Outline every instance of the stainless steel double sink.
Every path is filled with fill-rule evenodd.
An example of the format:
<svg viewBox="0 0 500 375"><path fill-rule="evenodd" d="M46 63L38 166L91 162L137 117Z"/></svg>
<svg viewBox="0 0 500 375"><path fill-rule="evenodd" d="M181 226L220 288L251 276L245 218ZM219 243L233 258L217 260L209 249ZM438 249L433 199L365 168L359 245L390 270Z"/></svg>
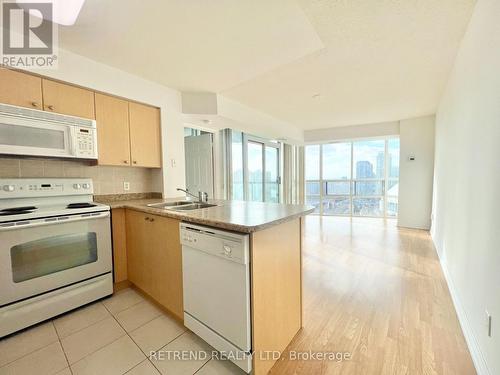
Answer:
<svg viewBox="0 0 500 375"><path fill-rule="evenodd" d="M174 201L172 202L165 202L149 204L146 206L157 208L176 211L187 211L205 208L213 207L218 205L213 204L196 202L186 201Z"/></svg>

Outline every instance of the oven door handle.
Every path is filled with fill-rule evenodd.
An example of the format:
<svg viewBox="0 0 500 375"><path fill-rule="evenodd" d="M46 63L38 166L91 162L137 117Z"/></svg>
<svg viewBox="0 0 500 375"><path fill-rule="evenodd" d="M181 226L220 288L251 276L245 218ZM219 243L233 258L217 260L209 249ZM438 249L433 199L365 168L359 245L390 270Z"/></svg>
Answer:
<svg viewBox="0 0 500 375"><path fill-rule="evenodd" d="M36 227L48 225L58 224L62 224L70 222L93 220L96 219L109 217L110 215L109 211L104 211L106 212L88 213L77 215L63 216L47 218L43 219L27 220L9 223L0 224L0 232L19 229Z"/></svg>

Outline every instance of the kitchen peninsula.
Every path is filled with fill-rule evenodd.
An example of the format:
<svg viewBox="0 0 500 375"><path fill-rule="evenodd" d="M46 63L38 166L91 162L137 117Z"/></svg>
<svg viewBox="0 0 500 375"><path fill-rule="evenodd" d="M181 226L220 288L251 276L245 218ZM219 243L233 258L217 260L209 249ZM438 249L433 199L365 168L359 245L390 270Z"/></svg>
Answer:
<svg viewBox="0 0 500 375"><path fill-rule="evenodd" d="M302 294L301 235L304 216L312 212L313 208L308 206L253 202L212 200L213 207L182 211L163 208L163 204L173 204L176 199L147 199L120 201L110 201L104 197L95 197L112 207L112 216L115 283L130 283L180 320L184 320L182 263L182 250L179 229L181 222L204 226L239 234L249 234L250 295L251 313L251 346L253 354L252 368L255 374L266 374L277 360L266 353L283 351L302 327Z"/></svg>

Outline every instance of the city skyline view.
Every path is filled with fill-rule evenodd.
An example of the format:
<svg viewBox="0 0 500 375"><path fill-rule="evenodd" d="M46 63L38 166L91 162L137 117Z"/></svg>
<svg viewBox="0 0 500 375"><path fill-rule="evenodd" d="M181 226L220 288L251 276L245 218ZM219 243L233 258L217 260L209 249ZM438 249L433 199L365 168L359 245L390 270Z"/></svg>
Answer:
<svg viewBox="0 0 500 375"><path fill-rule="evenodd" d="M383 216L392 217L397 217L397 209L399 174L399 138L394 138L366 140L306 146L305 159L306 193L306 203L316 206L316 212L327 215Z"/></svg>

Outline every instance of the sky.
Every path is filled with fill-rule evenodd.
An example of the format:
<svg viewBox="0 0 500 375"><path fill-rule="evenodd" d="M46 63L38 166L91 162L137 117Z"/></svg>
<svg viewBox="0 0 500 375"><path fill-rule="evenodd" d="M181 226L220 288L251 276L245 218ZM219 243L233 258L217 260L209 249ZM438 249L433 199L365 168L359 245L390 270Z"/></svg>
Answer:
<svg viewBox="0 0 500 375"><path fill-rule="evenodd" d="M323 179L350 179L351 170L351 142L323 144ZM377 155L385 150L384 140L367 140L353 142L354 169L357 162L365 160L371 162L375 172L377 163ZM306 146L306 180L315 180L319 179L319 157L320 149L319 145ZM395 138L388 141L388 153L391 157L392 166L399 166L399 139Z"/></svg>

